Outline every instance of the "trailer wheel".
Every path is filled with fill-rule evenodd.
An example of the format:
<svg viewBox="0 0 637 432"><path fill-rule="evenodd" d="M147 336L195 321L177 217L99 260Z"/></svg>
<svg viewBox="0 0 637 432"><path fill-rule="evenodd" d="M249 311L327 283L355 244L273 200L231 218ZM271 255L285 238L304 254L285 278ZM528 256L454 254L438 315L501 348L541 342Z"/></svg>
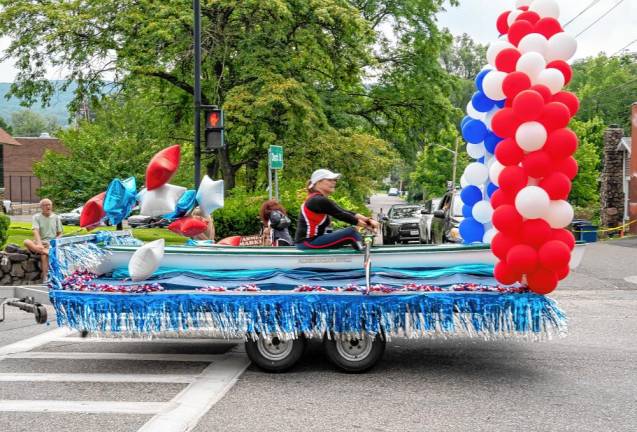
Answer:
<svg viewBox="0 0 637 432"><path fill-rule="evenodd" d="M358 373L366 371L372 368L381 358L384 352L386 343L378 333L376 336L366 335L362 338L351 337L353 338L333 336L332 339L325 339L324 344L325 350L328 357L334 364L345 372L354 373Z"/></svg>
<svg viewBox="0 0 637 432"><path fill-rule="evenodd" d="M252 362L262 369L268 372L282 372L287 370L294 366L301 357L304 351L306 343L305 338L301 335L298 339L290 340L282 340L276 336L272 337L262 336L256 341L249 339L245 344L245 348L248 356Z"/></svg>
<svg viewBox="0 0 637 432"><path fill-rule="evenodd" d="M36 323L39 324L43 324L47 322L48 316L46 307L42 305L38 305L34 310L34 314Z"/></svg>

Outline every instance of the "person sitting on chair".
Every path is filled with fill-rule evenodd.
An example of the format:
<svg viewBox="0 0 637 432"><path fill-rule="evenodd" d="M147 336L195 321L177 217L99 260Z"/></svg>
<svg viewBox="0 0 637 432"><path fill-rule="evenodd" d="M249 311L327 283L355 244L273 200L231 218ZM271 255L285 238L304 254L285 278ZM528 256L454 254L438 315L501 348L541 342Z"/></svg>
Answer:
<svg viewBox="0 0 637 432"><path fill-rule="evenodd" d="M59 216L53 212L53 202L49 199L45 198L40 201L41 212L33 215L32 222L32 228L34 240L28 239L24 241L24 245L29 251L39 254L41 258L41 270L43 283L47 283L48 273L48 260L50 240L60 237L63 233L63 227Z"/></svg>
<svg viewBox="0 0 637 432"><path fill-rule="evenodd" d="M334 248L349 244L359 251L363 249L361 234L353 226L325 234L326 230L330 224L332 217L347 223L375 231L379 226L378 222L365 216L343 209L332 200L328 198L335 190L337 180L341 175L326 169L319 169L314 171L308 183L308 196L301 207L296 234L296 246L300 249L313 249Z"/></svg>
<svg viewBox="0 0 637 432"><path fill-rule="evenodd" d="M291 223L291 222L284 207L277 201L273 199L264 202L260 209L259 213L264 227L264 231L268 232L271 246L292 246L294 243L288 229Z"/></svg>

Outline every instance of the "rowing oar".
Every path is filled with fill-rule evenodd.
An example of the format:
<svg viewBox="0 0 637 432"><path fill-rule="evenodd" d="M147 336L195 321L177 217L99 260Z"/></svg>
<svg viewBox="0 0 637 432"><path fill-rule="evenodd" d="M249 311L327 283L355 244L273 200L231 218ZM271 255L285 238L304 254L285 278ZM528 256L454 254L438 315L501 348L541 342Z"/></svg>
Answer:
<svg viewBox="0 0 637 432"><path fill-rule="evenodd" d="M371 275L371 246L373 242L374 235L371 231L367 230L363 235L364 245L364 262L365 276L366 290L365 294L369 294L371 287L371 281L370 283Z"/></svg>

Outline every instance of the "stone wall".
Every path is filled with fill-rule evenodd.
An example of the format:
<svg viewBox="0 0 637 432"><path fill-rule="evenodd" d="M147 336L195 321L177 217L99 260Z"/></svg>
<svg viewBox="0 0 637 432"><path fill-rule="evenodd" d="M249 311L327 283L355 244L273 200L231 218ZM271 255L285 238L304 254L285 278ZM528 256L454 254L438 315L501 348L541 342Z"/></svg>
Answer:
<svg viewBox="0 0 637 432"><path fill-rule="evenodd" d="M19 285L38 284L42 282L40 267L40 256L32 253L25 249L19 248L17 245L11 244L5 248L5 251L0 251L0 285Z"/></svg>
<svg viewBox="0 0 637 432"><path fill-rule="evenodd" d="M618 127L611 126L605 131L604 138L604 164L601 176L601 221L603 226L610 227L615 227L619 226L623 223L624 209L623 176L623 152L617 150L619 143L623 136L623 129Z"/></svg>

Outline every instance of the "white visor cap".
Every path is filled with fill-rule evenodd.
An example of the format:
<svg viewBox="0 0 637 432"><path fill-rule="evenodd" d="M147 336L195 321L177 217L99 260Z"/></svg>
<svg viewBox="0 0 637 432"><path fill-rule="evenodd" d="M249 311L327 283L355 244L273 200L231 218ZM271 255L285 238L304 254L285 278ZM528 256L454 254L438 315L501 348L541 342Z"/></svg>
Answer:
<svg viewBox="0 0 637 432"><path fill-rule="evenodd" d="M310 187L313 187L317 183L322 180L328 179L333 180L340 178L341 174L333 172L327 169L318 169L312 173L310 180Z"/></svg>

